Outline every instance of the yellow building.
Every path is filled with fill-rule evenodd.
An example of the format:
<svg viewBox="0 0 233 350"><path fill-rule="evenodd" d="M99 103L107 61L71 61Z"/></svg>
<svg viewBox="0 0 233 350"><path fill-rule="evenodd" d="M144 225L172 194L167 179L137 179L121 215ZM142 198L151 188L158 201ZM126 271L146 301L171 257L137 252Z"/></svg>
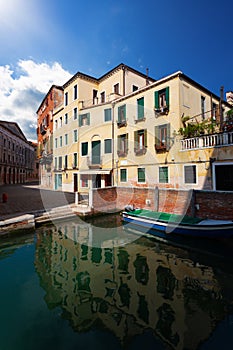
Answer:
<svg viewBox="0 0 233 350"><path fill-rule="evenodd" d="M233 189L233 179L229 176L224 183L223 174L230 173L233 167L232 155L233 134L230 127L231 105L179 71L156 81L141 73L127 66L121 64L98 79L79 73L75 74L64 86L64 107L54 112L54 161L55 165L54 180L54 188L64 191L77 192L79 196L79 202L88 198L90 188L101 188L109 186L180 188L185 189Z"/></svg>

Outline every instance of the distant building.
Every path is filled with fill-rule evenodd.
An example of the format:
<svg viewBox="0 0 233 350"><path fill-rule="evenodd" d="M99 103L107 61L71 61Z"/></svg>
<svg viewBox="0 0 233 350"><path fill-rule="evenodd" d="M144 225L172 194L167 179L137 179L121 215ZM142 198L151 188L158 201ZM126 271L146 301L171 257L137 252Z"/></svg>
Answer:
<svg viewBox="0 0 233 350"><path fill-rule="evenodd" d="M63 104L63 87L54 85L52 86L44 98L39 107L37 111L37 128L38 144L37 155L39 162L39 176L40 184L44 187L49 188L53 187L52 181L53 161L53 110Z"/></svg>
<svg viewBox="0 0 233 350"><path fill-rule="evenodd" d="M226 96L227 102L233 106L233 92L231 91L230 91L226 93Z"/></svg>
<svg viewBox="0 0 233 350"><path fill-rule="evenodd" d="M13 122L4 121L0 121L0 185L9 184L25 183L31 180L33 176L35 163L34 154L34 148L30 142L26 138L17 123Z"/></svg>

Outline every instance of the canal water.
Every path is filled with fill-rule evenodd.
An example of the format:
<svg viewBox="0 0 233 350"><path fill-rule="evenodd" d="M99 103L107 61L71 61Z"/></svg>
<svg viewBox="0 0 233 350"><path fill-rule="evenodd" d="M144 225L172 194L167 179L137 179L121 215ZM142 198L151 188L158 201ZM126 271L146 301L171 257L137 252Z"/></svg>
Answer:
<svg viewBox="0 0 233 350"><path fill-rule="evenodd" d="M72 220L38 228L32 234L14 235L0 239L0 350L46 350L133 349L233 349L233 265L231 260L221 255L211 254L168 245L124 228L117 216L107 216L87 221Z"/></svg>

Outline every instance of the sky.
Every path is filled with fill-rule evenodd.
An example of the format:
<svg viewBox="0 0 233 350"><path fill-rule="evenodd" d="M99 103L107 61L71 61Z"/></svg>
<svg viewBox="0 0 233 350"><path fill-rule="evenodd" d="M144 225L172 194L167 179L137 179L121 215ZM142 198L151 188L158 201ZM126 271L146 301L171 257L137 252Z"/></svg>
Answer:
<svg viewBox="0 0 233 350"><path fill-rule="evenodd" d="M37 109L52 84L62 85L78 71L98 78L122 62L123 63L145 74L148 67L151 78L159 79L179 70L214 93L220 95L220 86L224 86L224 92L233 91L233 70L232 65L233 57L232 24L233 2L229 0L216 1L196 0L168 0L164 1L150 0L102 0L98 2L91 0L0 0L0 119L17 123L29 141L36 141Z"/></svg>

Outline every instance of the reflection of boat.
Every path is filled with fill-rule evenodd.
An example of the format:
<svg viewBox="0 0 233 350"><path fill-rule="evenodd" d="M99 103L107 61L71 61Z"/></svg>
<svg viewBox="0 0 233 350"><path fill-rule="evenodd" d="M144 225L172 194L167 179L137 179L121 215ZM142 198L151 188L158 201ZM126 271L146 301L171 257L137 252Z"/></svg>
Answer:
<svg viewBox="0 0 233 350"><path fill-rule="evenodd" d="M169 240L170 238L174 239L176 235L187 237L210 238L227 238L233 236L233 221L227 220L218 220L194 218L193 217L154 211L141 209L134 209L136 210L123 211L122 215L124 223L129 223L135 226L139 229L148 230L152 234Z"/></svg>

